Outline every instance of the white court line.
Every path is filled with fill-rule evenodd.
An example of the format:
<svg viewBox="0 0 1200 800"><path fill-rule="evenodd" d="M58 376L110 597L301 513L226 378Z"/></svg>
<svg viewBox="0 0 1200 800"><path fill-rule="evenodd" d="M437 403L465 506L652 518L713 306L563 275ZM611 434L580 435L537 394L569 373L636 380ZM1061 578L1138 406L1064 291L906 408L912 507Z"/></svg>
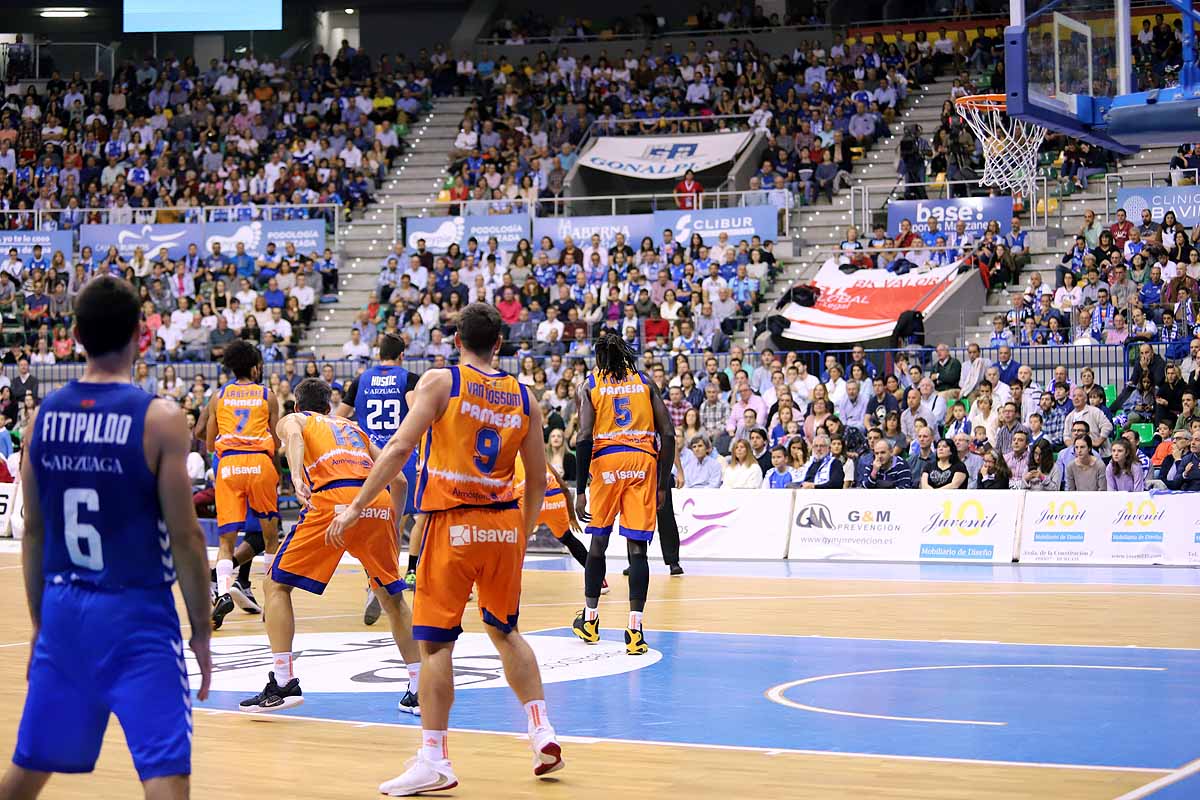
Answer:
<svg viewBox="0 0 1200 800"><path fill-rule="evenodd" d="M767 747L596 737L568 736L559 735L558 740L564 743L585 744L616 744L758 753L775 755L782 754L937 763L968 764L1091 771L1150 773L1168 774L1172 771L1162 768L1034 762L888 754ZM418 734L419 727L398 723L353 721L292 714L256 715L225 709L206 709L195 705L194 711L215 715L232 715L246 717L255 721L299 721L320 722L358 727L407 728ZM514 732L461 728L451 728L454 733L474 733L526 739L528 735Z"/></svg>
<svg viewBox="0 0 1200 800"><path fill-rule="evenodd" d="M772 595L670 598L647 598L646 603L686 603L735 601L740 602L845 599L869 599L923 597L950 597L1067 596L1071 595L1090 596L1160 596L1190 599L1200 599L1200 592L1155 592L1130 590L1070 591L1052 591L1033 590L1025 591L919 592L885 592L822 594ZM523 603L522 608L539 607L560 607L579 606L578 601L545 603ZM607 603L624 603L623 598L608 598Z"/></svg>
<svg viewBox="0 0 1200 800"><path fill-rule="evenodd" d="M1154 781L1115 798L1115 800L1139 800L1146 797L1159 790L1200 772L1200 759L1197 759Z"/></svg>
<svg viewBox="0 0 1200 800"><path fill-rule="evenodd" d="M980 664L976 665L940 665L882 669L815 676L781 684L770 688L764 694L770 701L793 709L831 715L866 719L958 725L1007 726L1006 722L898 716L845 711L799 703L786 697L785 693L795 687L833 679L871 675L926 671L975 669L1086 669L1130 671L1167 671L1161 667L1144 667L1093 665L1029 664Z"/></svg>
<svg viewBox="0 0 1200 800"><path fill-rule="evenodd" d="M1093 644L1036 642L982 641L941 639L899 638L867 636L835 636L819 634L800 634L737 632L691 629L683 630L668 628L654 628L646 627L646 631L656 631L678 633L696 633L731 636L750 636L813 639L846 640L851 641L950 644L966 643L1005 646L1034 647L1055 647L1119 649L1172 650L1191 652L1200 651L1200 648L1153 646L1126 644ZM559 626L559 629L567 630L568 626Z"/></svg>

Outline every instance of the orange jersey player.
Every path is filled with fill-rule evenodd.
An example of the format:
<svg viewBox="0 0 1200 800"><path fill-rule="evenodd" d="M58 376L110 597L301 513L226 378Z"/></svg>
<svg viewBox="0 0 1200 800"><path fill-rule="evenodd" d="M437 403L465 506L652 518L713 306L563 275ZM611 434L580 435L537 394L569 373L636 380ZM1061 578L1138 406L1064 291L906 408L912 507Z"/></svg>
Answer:
<svg viewBox="0 0 1200 800"><path fill-rule="evenodd" d="M275 666L262 693L240 703L243 711L258 713L288 709L304 702L299 681L293 673L292 644L295 625L290 591L297 588L321 595L346 551L360 561L391 624L393 636L409 671L409 689L399 700L399 711L420 715L417 696L420 665L419 651L412 639L410 615L402 595L405 586L399 574L397 524L404 509L406 483L402 475L393 485L394 496L384 489L375 493L350 525L336 538L325 537L330 521L354 499L370 471L379 450L355 423L330 413L331 388L324 381L310 377L296 387L296 412L281 419L277 425L299 499L306 504L298 521L281 545L271 567L266 625Z"/></svg>
<svg viewBox="0 0 1200 800"><path fill-rule="evenodd" d="M641 628L649 580L647 550L654 533L657 509L663 503L674 455L674 432L665 406L654 385L635 368L636 356L617 333L608 329L600 334L595 345L596 366L579 391L580 428L577 442L578 476L575 510L592 538L585 567L585 606L572 625L576 635L590 645L599 642L598 600L602 592L606 567L605 554L611 534L619 517L621 534L628 540L630 614L625 640L628 655L641 655L649 651Z"/></svg>
<svg viewBox="0 0 1200 800"><path fill-rule="evenodd" d="M372 496L397 478L412 449L418 446L420 462L416 504L427 517L424 547L417 566L413 632L421 647L424 699L422 710L422 745L406 772L378 787L383 794L398 796L452 789L458 782L448 757L447 734L453 691L452 653L473 584L484 626L504 665L506 678L526 710L535 776L543 776L562 767L561 749L547 715L540 674L533 652L517 629L525 543L541 513L546 487L541 412L526 388L510 375L491 371L491 361L501 344L502 323L496 307L476 302L461 311L455 343L461 355L460 365L424 372L414 391L410 410L352 503L329 525L330 536L337 535L359 515ZM518 454L527 468L522 502L515 488Z"/></svg>
<svg viewBox="0 0 1200 800"><path fill-rule="evenodd" d="M260 520L268 563L278 546L278 475L273 461L278 443L275 434L278 407L272 392L261 384L263 360L259 350L248 342L237 340L224 350L223 364L234 380L221 388L211 402L206 428L208 449L214 453L214 480L219 540L218 555L215 569L217 586L212 615L213 627L219 628L236 603L245 609L254 602L241 585L233 582L233 556L238 533L243 530L248 508Z"/></svg>

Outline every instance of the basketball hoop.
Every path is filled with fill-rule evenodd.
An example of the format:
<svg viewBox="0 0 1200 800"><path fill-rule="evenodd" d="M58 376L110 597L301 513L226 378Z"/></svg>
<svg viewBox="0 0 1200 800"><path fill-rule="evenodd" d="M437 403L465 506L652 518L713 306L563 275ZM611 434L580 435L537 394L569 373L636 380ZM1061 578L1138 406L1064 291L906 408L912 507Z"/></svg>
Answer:
<svg viewBox="0 0 1200 800"><path fill-rule="evenodd" d="M1039 125L1011 117L1006 112L1006 97L1002 94L984 94L960 97L955 100L957 110L980 140L984 153L984 173L979 183L1015 193L1031 195L1036 175L1038 152L1046 131Z"/></svg>

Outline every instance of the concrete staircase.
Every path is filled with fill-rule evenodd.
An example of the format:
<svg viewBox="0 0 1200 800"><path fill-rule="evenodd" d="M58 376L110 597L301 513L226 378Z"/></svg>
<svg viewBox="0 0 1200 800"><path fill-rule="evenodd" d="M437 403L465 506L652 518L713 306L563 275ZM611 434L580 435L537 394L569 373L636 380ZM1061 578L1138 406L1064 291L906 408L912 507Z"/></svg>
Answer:
<svg viewBox="0 0 1200 800"><path fill-rule="evenodd" d="M785 266L778 279L768 292L760 312L769 311L782 293L798 282L811 278L845 237L847 227L853 223L849 190L844 189L834 197L832 205L822 199L817 204L796 209L792 217L792 259L783 259ZM899 180L895 167L902 125L919 122L927 132L936 129L942 101L949 97L951 78L930 83L920 90L910 93L904 110L892 125L893 134L881 141L862 159L855 162L852 177L856 187L870 186L872 203L878 198L880 205ZM859 230L861 238L869 236L870 231Z"/></svg>
<svg viewBox="0 0 1200 800"><path fill-rule="evenodd" d="M401 219L407 216L446 215L446 209L434 203L446 175L449 153L470 98L449 97L436 99L432 110L413 126L408 152L397 161L376 197L376 204L343 230L340 257L338 303L323 306L312 330L312 348L318 359L339 359L357 314L364 309L374 294L381 263L392 246L403 234Z"/></svg>

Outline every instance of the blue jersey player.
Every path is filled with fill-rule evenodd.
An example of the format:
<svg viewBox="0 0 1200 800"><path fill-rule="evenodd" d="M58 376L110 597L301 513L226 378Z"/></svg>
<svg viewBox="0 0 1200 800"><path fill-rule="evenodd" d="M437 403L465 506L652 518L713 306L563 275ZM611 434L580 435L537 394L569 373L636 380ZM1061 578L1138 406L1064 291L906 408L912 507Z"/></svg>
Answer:
<svg viewBox="0 0 1200 800"><path fill-rule="evenodd" d="M408 395L415 387L419 377L400 365L406 344L398 335L386 333L380 336L379 363L370 367L349 383L336 413L342 417L353 418L378 448L382 449L393 436L409 411ZM418 514L414 500L415 487L417 483L417 461L415 451L402 470L409 483L405 506L405 516L416 515L416 520L410 537L408 565L404 581L410 589L415 587L416 564L422 538L424 517ZM368 625L375 624L381 613L379 602L372 591L368 588L367 606L364 612L364 622ZM405 519L401 519L397 529L402 532L405 526Z"/></svg>
<svg viewBox="0 0 1200 800"><path fill-rule="evenodd" d="M88 354L83 376L47 396L27 432L28 451L22 467L25 523L21 562L33 627L26 702L11 767L0 783L0 797L36 798L53 772L82 773L93 771L111 712L117 715L147 798L178 800L188 797L192 739L191 698L180 627L171 587L178 578L192 629L191 645L201 672L200 701L207 698L211 669L207 568L204 541L195 513L185 463L191 440L183 414L174 403L157 399L131 384L132 365L138 352L139 302L131 284L108 276L90 280L77 299L75 335Z"/></svg>

